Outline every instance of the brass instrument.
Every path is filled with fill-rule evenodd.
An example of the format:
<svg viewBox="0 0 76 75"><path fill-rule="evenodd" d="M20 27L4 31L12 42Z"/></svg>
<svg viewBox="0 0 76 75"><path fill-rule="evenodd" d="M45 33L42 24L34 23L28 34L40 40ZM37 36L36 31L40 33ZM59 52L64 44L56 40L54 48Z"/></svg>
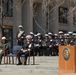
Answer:
<svg viewBox="0 0 76 75"><path fill-rule="evenodd" d="M24 32L25 31L20 31L19 35L18 33L18 38L22 37L21 36Z"/></svg>

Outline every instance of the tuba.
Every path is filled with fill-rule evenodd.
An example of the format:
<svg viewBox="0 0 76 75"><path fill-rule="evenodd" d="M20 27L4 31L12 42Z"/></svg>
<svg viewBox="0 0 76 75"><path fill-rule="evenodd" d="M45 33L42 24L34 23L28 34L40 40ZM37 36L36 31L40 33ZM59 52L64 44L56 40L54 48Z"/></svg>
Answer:
<svg viewBox="0 0 76 75"><path fill-rule="evenodd" d="M20 31L19 35L18 33L18 38L20 38L24 32L25 31Z"/></svg>

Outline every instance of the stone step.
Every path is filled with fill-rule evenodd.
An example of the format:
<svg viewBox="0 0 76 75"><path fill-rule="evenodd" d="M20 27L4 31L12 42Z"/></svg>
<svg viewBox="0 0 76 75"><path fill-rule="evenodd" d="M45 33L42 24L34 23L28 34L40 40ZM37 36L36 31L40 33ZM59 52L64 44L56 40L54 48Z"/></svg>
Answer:
<svg viewBox="0 0 76 75"><path fill-rule="evenodd" d="M35 63L38 63L36 64L41 63L51 63L49 64L53 63L57 64L58 62L58 56L35 56ZM33 57L30 58L31 64L33 61ZM3 60L2 59L2 61L3 61ZM11 61L12 63L12 60Z"/></svg>
<svg viewBox="0 0 76 75"><path fill-rule="evenodd" d="M58 67L52 66L54 67L43 65L44 66L40 65L28 65L24 66L24 65L19 66L13 65L0 65L0 72L20 72L33 73L40 73L44 74L47 73L54 74L58 74Z"/></svg>
<svg viewBox="0 0 76 75"><path fill-rule="evenodd" d="M0 72L21 72L34 73L49 73L54 74L58 74L58 70L52 70L40 69L23 69L13 68L9 68L5 69L7 68L2 68L1 70L0 68Z"/></svg>
<svg viewBox="0 0 76 75"><path fill-rule="evenodd" d="M44 74L40 73L33 73L21 72L0 72L0 75L59 75L57 74L45 73Z"/></svg>
<svg viewBox="0 0 76 75"><path fill-rule="evenodd" d="M7 69L8 68L12 69L10 68L15 69L13 68L19 69L17 68L22 69L41 69L54 70L58 70L58 67L54 65L55 66L45 65L19 65L21 66L17 65L0 65L0 69L5 68Z"/></svg>
<svg viewBox="0 0 76 75"><path fill-rule="evenodd" d="M31 75L48 75L46 74L51 75L58 75L58 57L54 57L46 56L48 57L42 56L36 56L35 59L35 65L16 65L8 64L4 65L6 64L0 65L0 75L26 75L24 74ZM30 61L32 62L32 56ZM3 62L2 61L2 63L3 63Z"/></svg>

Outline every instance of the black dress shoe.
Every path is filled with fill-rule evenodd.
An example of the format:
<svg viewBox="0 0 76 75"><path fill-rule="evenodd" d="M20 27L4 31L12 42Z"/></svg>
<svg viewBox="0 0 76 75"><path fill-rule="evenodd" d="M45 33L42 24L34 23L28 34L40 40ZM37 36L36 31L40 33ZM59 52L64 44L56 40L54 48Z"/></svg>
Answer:
<svg viewBox="0 0 76 75"><path fill-rule="evenodd" d="M17 65L22 65L22 63L18 63Z"/></svg>
<svg viewBox="0 0 76 75"><path fill-rule="evenodd" d="M24 62L24 65L26 65L26 62Z"/></svg>

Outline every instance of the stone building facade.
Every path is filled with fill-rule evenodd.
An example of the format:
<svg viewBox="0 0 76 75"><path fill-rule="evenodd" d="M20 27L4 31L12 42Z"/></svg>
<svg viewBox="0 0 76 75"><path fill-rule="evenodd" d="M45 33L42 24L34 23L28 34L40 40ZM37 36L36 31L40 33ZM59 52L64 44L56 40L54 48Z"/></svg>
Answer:
<svg viewBox="0 0 76 75"><path fill-rule="evenodd" d="M38 33L39 32L43 34L43 35L48 32L58 33L61 30L66 33L67 32L69 31L76 32L76 16L75 12L76 13L75 9L76 1L74 0L0 0L0 9L1 11L0 16L1 20L0 18L0 24L1 28L2 28L4 29L0 30L0 35L6 35L7 37L14 39L12 38L16 38L16 34L18 30L18 26L21 25L23 25L24 30L26 34L26 35L30 33L31 31L35 33Z"/></svg>

